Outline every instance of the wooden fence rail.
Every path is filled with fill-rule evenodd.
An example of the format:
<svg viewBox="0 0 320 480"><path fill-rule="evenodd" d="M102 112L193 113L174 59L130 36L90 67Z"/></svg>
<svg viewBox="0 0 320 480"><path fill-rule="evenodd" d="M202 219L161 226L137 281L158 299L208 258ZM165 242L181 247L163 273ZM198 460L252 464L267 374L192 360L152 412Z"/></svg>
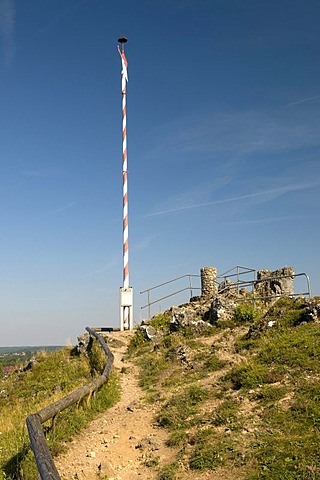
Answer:
<svg viewBox="0 0 320 480"><path fill-rule="evenodd" d="M100 344L107 358L107 362L101 375L88 384L79 388L68 395L39 411L28 416L26 420L31 445L35 458L39 475L42 480L61 480L59 474L55 465L49 448L46 439L42 426L43 423L50 419L54 419L58 413L76 403L86 396L91 394L108 380L110 376L114 361L114 357L112 353L102 337L95 331L87 327L86 329L91 336L96 338Z"/></svg>

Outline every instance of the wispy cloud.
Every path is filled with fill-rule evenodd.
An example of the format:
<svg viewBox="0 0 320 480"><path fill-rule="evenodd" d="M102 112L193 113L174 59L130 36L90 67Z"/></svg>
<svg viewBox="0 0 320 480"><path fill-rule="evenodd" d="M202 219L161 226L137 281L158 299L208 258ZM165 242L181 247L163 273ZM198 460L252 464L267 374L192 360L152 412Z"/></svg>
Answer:
<svg viewBox="0 0 320 480"><path fill-rule="evenodd" d="M227 224L232 225L240 226L241 225L261 225L279 222L290 221L295 221L295 222L300 219L305 221L306 217L307 216L296 215L292 215L290 216L268 217L256 219L250 219L234 221L226 222Z"/></svg>
<svg viewBox="0 0 320 480"><path fill-rule="evenodd" d="M315 100L320 100L320 93L319 95L311 96L312 97L307 97L285 105L285 107L289 107L301 104L312 102Z"/></svg>
<svg viewBox="0 0 320 480"><path fill-rule="evenodd" d="M199 184L199 185L185 192L181 192L173 195L163 201L156 207L154 212L143 216L147 217L166 213L194 208L211 204L212 198L215 192L228 185L232 180L234 176L221 176L217 175L213 181Z"/></svg>
<svg viewBox="0 0 320 480"><path fill-rule="evenodd" d="M14 53L14 40L15 18L15 4L14 0L0 0L0 34L2 38L3 49L4 63L8 66L10 65L13 59Z"/></svg>
<svg viewBox="0 0 320 480"><path fill-rule="evenodd" d="M146 236L134 243L132 249L135 251L139 251L144 250L148 248L153 244L154 240L159 237L159 234L155 234L147 236Z"/></svg>
<svg viewBox="0 0 320 480"><path fill-rule="evenodd" d="M167 207L164 209L162 205L153 212L143 216L145 217L151 217L168 214L185 210L201 208L211 206L237 202L238 203L245 200L259 199L260 202L265 202L273 200L285 194L296 191L302 190L306 190L320 186L320 181L316 182L285 185L270 189L262 190L242 195L222 199L218 199L210 201L189 203L190 204L176 204L174 196L166 202Z"/></svg>
<svg viewBox="0 0 320 480"><path fill-rule="evenodd" d="M121 259L120 260L120 256L116 255L109 263L96 269L86 273L80 276L81 278L85 278L92 277L99 275L109 270L120 263Z"/></svg>
<svg viewBox="0 0 320 480"><path fill-rule="evenodd" d="M229 162L241 160L250 155L283 153L320 145L320 137L319 133L320 119L319 113L312 116L293 111L280 108L272 111L239 111L227 113L217 113L200 117L195 115L177 119L166 124L150 133L149 137L154 146L152 150L147 153L149 158L153 156L170 159L179 155L180 161L184 161L198 153L198 158L225 159Z"/></svg>
<svg viewBox="0 0 320 480"><path fill-rule="evenodd" d="M46 215L50 216L48 215L53 215L69 209L75 206L76 204L76 202L70 202L68 204L54 210L53 210Z"/></svg>

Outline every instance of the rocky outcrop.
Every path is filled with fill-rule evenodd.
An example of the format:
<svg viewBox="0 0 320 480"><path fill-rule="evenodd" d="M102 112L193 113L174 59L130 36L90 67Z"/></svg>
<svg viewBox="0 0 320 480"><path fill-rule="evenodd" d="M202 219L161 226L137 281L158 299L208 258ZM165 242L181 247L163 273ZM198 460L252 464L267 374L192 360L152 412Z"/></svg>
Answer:
<svg viewBox="0 0 320 480"><path fill-rule="evenodd" d="M202 319L203 313L202 309L198 309L197 307L200 303L190 303L189 305L185 305L178 307L172 307L171 311L172 313L172 319L170 323L170 331L173 332L181 329L185 329L191 327L195 332L204 334L204 333L212 328L210 324Z"/></svg>
<svg viewBox="0 0 320 480"><path fill-rule="evenodd" d="M301 321L304 322L316 322L316 323L320 322L320 300L319 298L317 299L310 299L306 301L305 311L303 315L301 317Z"/></svg>
<svg viewBox="0 0 320 480"><path fill-rule="evenodd" d="M90 340L90 335L87 333L85 333L77 337L78 343L75 348L76 353L79 354L83 354L87 352Z"/></svg>
<svg viewBox="0 0 320 480"><path fill-rule="evenodd" d="M208 314L208 321L212 324L221 324L231 320L233 315L236 304L234 300L227 295L226 296L220 295L215 298L212 302Z"/></svg>
<svg viewBox="0 0 320 480"><path fill-rule="evenodd" d="M215 267L205 267L201 269L201 295L192 297L189 303L172 307L163 314L171 317L170 328L170 333L192 327L195 333L204 333L211 329L213 325L222 325L234 320L235 310L241 300L249 300L253 298L263 300L267 309L282 296L294 296L293 280L295 275L293 267L286 266L273 271L264 269L257 272L257 280L251 283L252 289L249 293L246 288L240 286L245 282L234 282L228 277L218 285L217 280L217 271ZM311 302L306 307L305 318L300 321L316 321L320 316L320 305ZM141 328L146 338L157 342L158 331L151 326L147 327L142 325ZM259 328L263 329L270 328L275 324L276 320L262 322ZM259 334L252 331L250 335Z"/></svg>
<svg viewBox="0 0 320 480"><path fill-rule="evenodd" d="M139 328L140 330L143 334L146 340L150 340L154 342L154 343L158 343L162 340L163 336L163 333L159 330L150 325L148 321L143 321L145 322L141 324Z"/></svg>

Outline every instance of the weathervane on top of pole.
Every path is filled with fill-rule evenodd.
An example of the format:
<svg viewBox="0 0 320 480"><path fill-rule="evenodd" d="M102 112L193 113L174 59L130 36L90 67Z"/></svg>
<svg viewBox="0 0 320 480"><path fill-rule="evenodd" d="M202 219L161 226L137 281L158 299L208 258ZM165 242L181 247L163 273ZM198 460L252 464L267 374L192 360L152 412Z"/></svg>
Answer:
<svg viewBox="0 0 320 480"><path fill-rule="evenodd" d="M122 36L117 39L121 46L117 45L118 52L121 58L122 65L121 78L122 102L122 164L123 186L123 287L120 288L120 330L133 329L133 291L132 287L129 287L129 254L128 231L128 172L127 149L126 108L126 87L128 80L128 63L125 55L124 44L128 42L126 36Z"/></svg>

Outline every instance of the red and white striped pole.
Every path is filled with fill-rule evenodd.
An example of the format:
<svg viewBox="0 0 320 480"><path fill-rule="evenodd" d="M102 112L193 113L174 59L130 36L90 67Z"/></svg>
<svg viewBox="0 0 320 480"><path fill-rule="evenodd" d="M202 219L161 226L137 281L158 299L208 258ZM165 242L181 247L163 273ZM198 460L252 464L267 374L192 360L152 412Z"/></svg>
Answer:
<svg viewBox="0 0 320 480"><path fill-rule="evenodd" d="M132 317L132 290L129 286L129 254L128 231L128 167L127 154L126 103L126 87L128 80L128 75L127 71L128 63L125 54L124 45L127 41L126 37L122 36L117 40L121 45L121 50L118 44L117 47L121 58L122 66L121 78L122 100L122 164L123 186L123 285L120 296L120 304L121 330L126 329L131 329L133 320Z"/></svg>

